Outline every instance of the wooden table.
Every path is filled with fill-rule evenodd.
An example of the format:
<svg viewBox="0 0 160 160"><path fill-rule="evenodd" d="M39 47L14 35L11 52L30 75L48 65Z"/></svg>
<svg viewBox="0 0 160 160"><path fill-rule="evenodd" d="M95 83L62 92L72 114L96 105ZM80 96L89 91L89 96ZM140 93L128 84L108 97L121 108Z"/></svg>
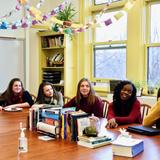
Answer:
<svg viewBox="0 0 160 160"><path fill-rule="evenodd" d="M28 130L26 131L26 135L28 139L28 143L29 149L27 153L18 154L18 147L19 127L19 123L22 122L25 127L26 125L26 120L28 115L28 111L29 110L25 109L21 112L6 112L4 111L0 112L0 152L1 152L0 156L0 160L132 160L130 159L139 160L160 160L160 136L156 136L150 137L136 134L132 134L134 138L139 138L144 140L144 146L145 150L140 154L134 158L128 158L116 156L112 156L111 144L100 148L95 149L91 149L79 146L76 142L72 142L68 140L43 141L38 139L38 135L36 132L32 132ZM106 131L114 137L116 138L119 133L118 129L114 129L110 130Z"/></svg>

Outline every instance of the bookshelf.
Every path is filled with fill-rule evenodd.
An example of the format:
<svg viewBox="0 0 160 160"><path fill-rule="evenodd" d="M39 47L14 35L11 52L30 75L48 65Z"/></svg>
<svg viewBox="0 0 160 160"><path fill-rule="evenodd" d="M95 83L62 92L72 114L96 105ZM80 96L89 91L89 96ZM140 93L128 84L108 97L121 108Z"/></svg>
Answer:
<svg viewBox="0 0 160 160"><path fill-rule="evenodd" d="M73 66L71 62L73 62L73 52L72 41L69 37L62 33L57 33L50 31L40 31L39 33L38 31L39 39L39 44L40 48L39 55L39 80L40 84L43 81L47 81L53 84L56 89L57 90L62 92L62 94L67 96L71 95L71 87L66 87L69 85L73 86L72 85L73 81Z"/></svg>

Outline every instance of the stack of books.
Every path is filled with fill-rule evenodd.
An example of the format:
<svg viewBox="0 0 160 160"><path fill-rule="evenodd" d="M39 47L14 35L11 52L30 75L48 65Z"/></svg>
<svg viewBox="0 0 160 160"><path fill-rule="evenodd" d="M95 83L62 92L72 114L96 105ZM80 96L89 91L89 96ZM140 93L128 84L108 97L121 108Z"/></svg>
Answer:
<svg viewBox="0 0 160 160"><path fill-rule="evenodd" d="M58 138L60 137L61 121L61 109L63 108L57 105L55 106L57 107L50 107L55 105L51 105L49 106L44 106L41 108L37 106L38 107L32 108L30 109L29 114L29 127L31 131L37 131L46 135L50 135L50 136Z"/></svg>
<svg viewBox="0 0 160 160"><path fill-rule="evenodd" d="M137 155L143 151L144 149L144 145L143 140L131 138L121 137L122 138L118 138L114 141L113 141L112 145L112 149L113 155L122 156L129 157L133 157Z"/></svg>
<svg viewBox="0 0 160 160"><path fill-rule="evenodd" d="M41 112L41 122L38 122L37 125L37 131L38 131L44 134L51 134L55 137L58 138L60 137L61 127L61 106L60 108L56 107L57 108L50 108L42 109Z"/></svg>
<svg viewBox="0 0 160 160"><path fill-rule="evenodd" d="M61 130L61 138L63 139L67 139L67 136L70 135L70 124L68 123L69 119L68 115L72 112L75 112L76 108L77 107L70 107L68 108L63 108L61 111L61 123L62 121Z"/></svg>
<svg viewBox="0 0 160 160"><path fill-rule="evenodd" d="M111 144L112 139L106 136L98 137L99 136L95 137L88 137L84 135L80 136L78 136L79 141L76 143L79 145L90 148L96 148L110 144Z"/></svg>

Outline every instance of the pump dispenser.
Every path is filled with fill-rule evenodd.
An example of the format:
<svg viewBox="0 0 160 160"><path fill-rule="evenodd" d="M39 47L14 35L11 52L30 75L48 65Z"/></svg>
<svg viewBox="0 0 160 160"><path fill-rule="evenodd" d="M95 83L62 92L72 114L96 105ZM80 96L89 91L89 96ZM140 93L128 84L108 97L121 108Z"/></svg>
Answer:
<svg viewBox="0 0 160 160"><path fill-rule="evenodd" d="M19 152L20 152L24 153L28 151L28 145L27 138L25 136L24 130L26 130L26 128L22 128L22 122L20 122L20 131L19 144Z"/></svg>

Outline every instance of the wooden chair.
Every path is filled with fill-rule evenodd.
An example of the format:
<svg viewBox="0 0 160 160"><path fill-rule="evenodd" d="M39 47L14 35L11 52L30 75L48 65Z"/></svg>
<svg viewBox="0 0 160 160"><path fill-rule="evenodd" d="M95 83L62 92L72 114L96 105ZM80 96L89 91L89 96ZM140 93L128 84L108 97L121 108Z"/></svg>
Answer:
<svg viewBox="0 0 160 160"><path fill-rule="evenodd" d="M63 96L64 104L65 104L71 100L71 98L67 96Z"/></svg>
<svg viewBox="0 0 160 160"><path fill-rule="evenodd" d="M31 92L30 94L31 96L33 101L35 102L37 97L33 94Z"/></svg>
<svg viewBox="0 0 160 160"><path fill-rule="evenodd" d="M141 112L142 122L144 118L148 113L151 108L151 106L147 104L144 104L144 103L140 105L141 107Z"/></svg>
<svg viewBox="0 0 160 160"><path fill-rule="evenodd" d="M102 99L103 105L104 103L103 110L103 117L105 117L106 119L108 110L109 102L109 101L105 99Z"/></svg>

